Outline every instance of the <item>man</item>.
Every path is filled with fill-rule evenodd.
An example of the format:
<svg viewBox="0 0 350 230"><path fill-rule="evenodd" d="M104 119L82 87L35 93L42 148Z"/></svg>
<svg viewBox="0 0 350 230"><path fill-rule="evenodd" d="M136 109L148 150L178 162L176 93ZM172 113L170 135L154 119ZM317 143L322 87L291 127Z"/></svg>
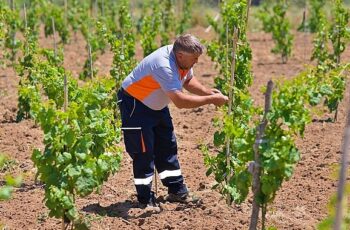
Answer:
<svg viewBox="0 0 350 230"><path fill-rule="evenodd" d="M136 187L138 200L142 207L156 207L154 194L151 190L152 180L155 166L163 185L168 187L168 193L167 200L171 202L189 202L193 201L184 182L177 156L177 144L171 117L167 106L171 101L179 108L193 108L208 104L219 106L225 104L229 99L218 90L205 88L194 76L192 67L203 52L204 48L194 36L187 34L177 38L173 45L164 46L144 58L122 83L122 87L118 93L119 104L122 120L122 127L126 149L133 161L134 182ZM184 88L195 95L184 94L181 89Z"/></svg>

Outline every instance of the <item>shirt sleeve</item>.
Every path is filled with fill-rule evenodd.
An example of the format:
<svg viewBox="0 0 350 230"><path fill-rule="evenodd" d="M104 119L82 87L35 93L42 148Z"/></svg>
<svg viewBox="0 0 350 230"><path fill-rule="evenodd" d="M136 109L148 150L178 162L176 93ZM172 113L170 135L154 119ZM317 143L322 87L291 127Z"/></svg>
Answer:
<svg viewBox="0 0 350 230"><path fill-rule="evenodd" d="M167 92L170 91L182 90L182 85L180 80L179 79L179 74L174 72L171 68L167 67L159 67L153 71L153 75L155 79L160 85L163 91Z"/></svg>

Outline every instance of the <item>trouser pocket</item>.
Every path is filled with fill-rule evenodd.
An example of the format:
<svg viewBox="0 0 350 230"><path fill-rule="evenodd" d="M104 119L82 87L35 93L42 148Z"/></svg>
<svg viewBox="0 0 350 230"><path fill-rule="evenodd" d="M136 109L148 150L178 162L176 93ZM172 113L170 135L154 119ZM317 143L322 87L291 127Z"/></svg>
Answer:
<svg viewBox="0 0 350 230"><path fill-rule="evenodd" d="M146 152L146 148L142 132L142 128L140 127L122 127L123 132L124 136L124 140L126 151L132 156L135 154L140 153L144 153Z"/></svg>

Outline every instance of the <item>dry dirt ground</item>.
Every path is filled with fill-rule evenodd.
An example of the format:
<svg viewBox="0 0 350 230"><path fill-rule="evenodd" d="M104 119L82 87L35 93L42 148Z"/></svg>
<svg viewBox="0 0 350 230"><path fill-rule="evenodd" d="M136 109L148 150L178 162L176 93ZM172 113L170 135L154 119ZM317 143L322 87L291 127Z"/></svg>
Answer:
<svg viewBox="0 0 350 230"><path fill-rule="evenodd" d="M215 107L210 105L195 109L181 110L170 105L179 146L179 157L186 182L191 191L196 192L203 200L203 204L198 207L190 208L175 204L163 204L164 210L159 214L149 214L135 207L135 196L130 159L125 152L121 169L104 184L100 194L92 194L85 198L78 198L77 203L80 211L91 220L93 229L248 229L251 210L251 198L240 205L227 206L217 191L210 190L214 182L213 177L206 177L202 154L199 148L200 144L207 144L211 152L216 153L212 143L215 129L210 121L219 114ZM276 200L268 209L268 226L274 226L280 229L315 229L320 220L326 217L329 198L336 190L337 183L333 175L334 169L340 157L340 149L346 116L346 107L349 103L349 86L345 97L339 108L338 122L314 122L307 126L304 138L297 138L297 144L303 157L295 168L295 172L291 179L283 184L282 188L277 194ZM17 87L19 78L11 68L0 69L0 152L8 155L17 162L11 171L17 173L22 172L25 176L23 186L15 190L12 200L0 202L0 224L7 229L60 229L61 220L48 217L48 210L43 203L44 189L34 184L35 169L30 158L33 148L42 148L43 132L34 125L33 121L27 120L16 124L15 119L17 107ZM283 76L292 77L305 68L311 53L313 37L295 32L296 38L294 44L293 55L287 64L282 64L279 57L269 52L273 45L270 35L262 33L250 33L249 37L253 53L252 67L255 77L251 92L257 103L262 103L263 99L260 89L269 79ZM65 67L77 75L81 70L86 56L85 43L79 34L77 40L73 39L71 44L65 46ZM207 87L213 87L213 79L217 73L213 64L207 56L203 55L195 68L195 75ZM96 64L102 74L108 73L112 60L112 54L108 52L99 58ZM195 28L190 31L201 38L212 39L215 35L204 33L204 28ZM41 46L52 47L52 40L41 37ZM165 195L166 191L159 181L159 195ZM343 57L343 61L349 61L350 54L349 48ZM325 113L320 118L325 119L334 115ZM138 48L138 59L143 52Z"/></svg>

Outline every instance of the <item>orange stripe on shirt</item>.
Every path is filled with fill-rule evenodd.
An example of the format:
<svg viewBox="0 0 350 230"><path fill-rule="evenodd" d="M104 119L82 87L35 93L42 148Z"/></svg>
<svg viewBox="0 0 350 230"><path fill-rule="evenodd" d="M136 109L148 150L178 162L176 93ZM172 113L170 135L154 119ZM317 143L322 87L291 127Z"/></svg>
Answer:
<svg viewBox="0 0 350 230"><path fill-rule="evenodd" d="M185 70L178 68L181 78L181 80L186 76L189 71L190 70Z"/></svg>
<svg viewBox="0 0 350 230"><path fill-rule="evenodd" d="M160 88L160 86L158 82L154 80L153 76L152 75L149 75L145 76L140 80L132 84L125 89L128 93L137 99L141 101L148 96L154 91Z"/></svg>

